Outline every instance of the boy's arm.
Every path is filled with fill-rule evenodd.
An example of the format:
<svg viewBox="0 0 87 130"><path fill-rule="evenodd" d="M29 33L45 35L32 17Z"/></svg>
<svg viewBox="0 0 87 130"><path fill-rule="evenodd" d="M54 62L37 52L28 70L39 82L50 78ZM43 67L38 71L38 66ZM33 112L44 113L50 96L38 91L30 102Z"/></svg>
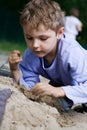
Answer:
<svg viewBox="0 0 87 130"><path fill-rule="evenodd" d="M17 84L19 84L19 80L21 76L21 74L19 70L18 69L16 70L11 70L12 75L15 80Z"/></svg>
<svg viewBox="0 0 87 130"><path fill-rule="evenodd" d="M20 58L21 53L19 52L21 51L15 50L11 52L8 58L10 69L14 79L15 79L16 83L19 83L19 79L21 75L20 70L19 72L18 66L19 62L23 60Z"/></svg>

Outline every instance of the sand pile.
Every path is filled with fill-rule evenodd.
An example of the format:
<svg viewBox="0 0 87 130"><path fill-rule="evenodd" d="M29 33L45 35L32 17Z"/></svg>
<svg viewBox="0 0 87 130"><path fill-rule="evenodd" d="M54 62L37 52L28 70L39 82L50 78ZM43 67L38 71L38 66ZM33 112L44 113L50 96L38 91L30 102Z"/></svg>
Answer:
<svg viewBox="0 0 87 130"><path fill-rule="evenodd" d="M71 130L86 130L87 128L87 115L86 113L82 113L72 112L74 111L67 113L61 113L59 104L58 103L55 99L53 99L50 97L45 97L40 100L35 99L35 97L33 96L22 87L16 85L11 78L7 77L0 76L0 89L5 89L10 88L10 89L12 92L11 96L7 101L3 118L2 123L0 127L0 130Z"/></svg>

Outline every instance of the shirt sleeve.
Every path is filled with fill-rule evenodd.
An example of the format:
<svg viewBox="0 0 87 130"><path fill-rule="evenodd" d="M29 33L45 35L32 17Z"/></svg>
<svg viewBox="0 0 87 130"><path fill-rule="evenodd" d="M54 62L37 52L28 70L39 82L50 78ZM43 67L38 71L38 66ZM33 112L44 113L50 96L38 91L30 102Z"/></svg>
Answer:
<svg viewBox="0 0 87 130"><path fill-rule="evenodd" d="M87 88L87 83L78 85L74 86L71 86L73 87L69 86L63 87L64 91L65 91L66 97L67 97L72 100L74 104L81 103L87 103L87 90L86 92Z"/></svg>
<svg viewBox="0 0 87 130"><path fill-rule="evenodd" d="M72 100L74 104L81 103L86 103L87 101L87 52L83 49L79 48L81 47L75 47L77 48L73 48L70 53L69 56L67 65L69 69L68 71L70 75L71 79L71 84L66 86L63 86L63 88L67 97Z"/></svg>
<svg viewBox="0 0 87 130"><path fill-rule="evenodd" d="M29 54L29 50L28 50L24 53L22 62L19 64L19 68L21 72L21 76L19 80L19 84L22 85L24 85L27 89L31 89L37 82L40 82L38 71L38 67L37 69L38 63L37 59L35 59L35 58L30 52Z"/></svg>
<svg viewBox="0 0 87 130"><path fill-rule="evenodd" d="M82 23L77 17L76 21L77 25L79 24L83 24Z"/></svg>

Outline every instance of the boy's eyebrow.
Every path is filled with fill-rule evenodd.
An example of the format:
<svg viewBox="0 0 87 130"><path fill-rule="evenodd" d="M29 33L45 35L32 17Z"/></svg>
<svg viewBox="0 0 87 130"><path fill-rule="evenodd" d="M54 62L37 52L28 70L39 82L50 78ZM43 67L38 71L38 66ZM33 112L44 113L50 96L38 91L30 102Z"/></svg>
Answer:
<svg viewBox="0 0 87 130"><path fill-rule="evenodd" d="M51 36L45 35L39 35L39 37L49 37Z"/></svg>
<svg viewBox="0 0 87 130"><path fill-rule="evenodd" d="M37 37L50 37L50 36L43 34L44 35L40 35ZM32 35L26 34L24 35L31 37L32 37Z"/></svg>

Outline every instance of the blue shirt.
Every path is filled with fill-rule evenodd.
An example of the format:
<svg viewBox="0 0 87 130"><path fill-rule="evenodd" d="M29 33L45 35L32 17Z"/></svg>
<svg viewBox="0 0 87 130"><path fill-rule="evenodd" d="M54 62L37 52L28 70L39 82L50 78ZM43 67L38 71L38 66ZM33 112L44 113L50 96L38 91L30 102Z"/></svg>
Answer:
<svg viewBox="0 0 87 130"><path fill-rule="evenodd" d="M44 59L42 58L37 57L31 50L27 49L26 50L23 56L23 60L20 64L19 66L21 70L22 74L22 75L20 78L20 84L25 86L27 89L31 88L36 84L34 83L40 82L39 75L41 75L48 79L57 83L61 85L64 90L67 97L72 100L74 104L79 103L83 103L87 102L87 51L76 41L72 39L69 39L69 37L62 37L59 43L58 44L57 52L54 60L50 66L48 67L46 67L44 63Z"/></svg>

